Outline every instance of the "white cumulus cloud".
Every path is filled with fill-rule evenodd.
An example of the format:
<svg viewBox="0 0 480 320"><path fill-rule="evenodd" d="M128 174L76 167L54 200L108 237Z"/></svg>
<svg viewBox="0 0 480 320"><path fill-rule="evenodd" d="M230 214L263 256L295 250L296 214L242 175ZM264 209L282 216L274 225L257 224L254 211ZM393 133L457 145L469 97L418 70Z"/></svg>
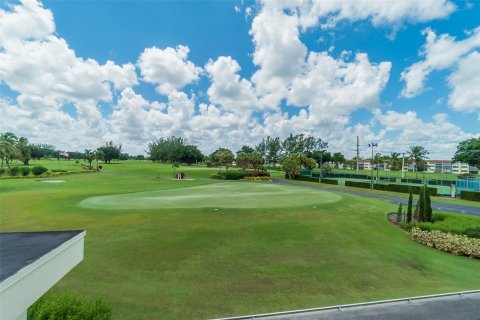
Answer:
<svg viewBox="0 0 480 320"><path fill-rule="evenodd" d="M155 47L146 48L141 55L137 63L140 69L143 80L157 85L158 92L167 95L171 92L181 88L194 81L198 80L201 68L195 66L188 58L189 48L186 46L180 45L175 48L168 47L163 50Z"/></svg>

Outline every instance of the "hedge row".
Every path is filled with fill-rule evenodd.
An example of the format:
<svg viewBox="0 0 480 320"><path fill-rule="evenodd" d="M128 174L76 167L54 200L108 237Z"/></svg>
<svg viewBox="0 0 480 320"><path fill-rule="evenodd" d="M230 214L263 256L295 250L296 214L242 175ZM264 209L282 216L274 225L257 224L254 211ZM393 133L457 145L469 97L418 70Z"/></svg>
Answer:
<svg viewBox="0 0 480 320"><path fill-rule="evenodd" d="M31 168L29 167L25 167L13 166L15 167L7 168L0 168L0 176L7 175L11 177L22 176L27 176L31 173L36 176L40 175L48 171L49 170L45 167L41 166L35 166Z"/></svg>
<svg viewBox="0 0 480 320"><path fill-rule="evenodd" d="M319 180L317 176L317 178L313 177L305 176L295 176L295 180L305 181L312 182L317 182L318 184ZM338 185L338 180L332 179L328 179L322 178L321 180L320 178L320 183L330 184L334 185ZM288 175L286 173L285 178L288 179Z"/></svg>
<svg viewBox="0 0 480 320"><path fill-rule="evenodd" d="M374 189L377 190L396 192L403 193L409 193L411 188L413 194L419 194L422 186L413 186L397 184L374 184ZM371 185L369 182L346 181L345 182L345 186L353 187L370 189ZM437 196L437 188L428 188L430 196Z"/></svg>
<svg viewBox="0 0 480 320"><path fill-rule="evenodd" d="M445 233L437 230L431 231L426 231L413 227L410 232L412 239L420 243L439 250L452 253L456 255L468 256L468 257L480 259L480 239L470 238L464 235L457 235L449 233Z"/></svg>
<svg viewBox="0 0 480 320"><path fill-rule="evenodd" d="M480 201L480 192L468 191L463 190L462 192L461 190L460 197L461 199L473 201Z"/></svg>
<svg viewBox="0 0 480 320"><path fill-rule="evenodd" d="M232 170L224 172L224 171L211 175L211 178L214 179L235 180L239 180L243 179L247 177L270 177L270 174L266 171L253 171L235 170Z"/></svg>

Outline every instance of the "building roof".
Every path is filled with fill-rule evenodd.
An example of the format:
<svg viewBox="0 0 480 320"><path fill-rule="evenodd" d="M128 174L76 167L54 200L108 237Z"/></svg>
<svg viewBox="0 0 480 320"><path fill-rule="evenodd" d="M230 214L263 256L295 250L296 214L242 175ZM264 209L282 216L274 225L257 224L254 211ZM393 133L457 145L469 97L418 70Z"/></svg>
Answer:
<svg viewBox="0 0 480 320"><path fill-rule="evenodd" d="M72 231L58 231L36 232L14 232L0 233L0 282L2 282L15 274L22 269L61 245L84 231L82 230L76 230Z"/></svg>

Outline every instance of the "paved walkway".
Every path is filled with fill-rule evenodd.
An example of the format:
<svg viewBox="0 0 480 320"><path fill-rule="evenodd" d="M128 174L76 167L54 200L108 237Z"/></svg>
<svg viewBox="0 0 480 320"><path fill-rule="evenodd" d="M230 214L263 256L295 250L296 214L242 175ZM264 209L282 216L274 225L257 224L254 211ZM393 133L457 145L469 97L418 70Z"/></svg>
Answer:
<svg viewBox="0 0 480 320"><path fill-rule="evenodd" d="M286 312L282 312L275 314L263 314L229 318L224 319L235 320L259 319L278 320L358 320L378 320L382 319L395 320L428 320L432 319L439 320L480 320L480 291L459 293L442 296L420 297L408 299L409 298L394 301L378 302L356 305L348 305Z"/></svg>
<svg viewBox="0 0 480 320"><path fill-rule="evenodd" d="M273 178L272 180L274 183L287 184L291 186L295 186L309 188L318 189L331 192L350 194L364 197L380 199L396 204L402 203L404 206L408 205L408 199L403 197L378 194L371 193L348 189L333 188L325 186L308 185L304 184L295 183L291 183L287 181ZM445 203L432 201L432 209L447 212L467 214L468 215L480 216L480 207L469 206Z"/></svg>

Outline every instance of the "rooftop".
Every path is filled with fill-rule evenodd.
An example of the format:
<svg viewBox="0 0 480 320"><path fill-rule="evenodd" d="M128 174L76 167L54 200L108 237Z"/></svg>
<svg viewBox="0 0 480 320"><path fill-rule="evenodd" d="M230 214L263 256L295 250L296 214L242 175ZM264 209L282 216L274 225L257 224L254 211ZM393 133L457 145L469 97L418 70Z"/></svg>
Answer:
<svg viewBox="0 0 480 320"><path fill-rule="evenodd" d="M16 232L0 233L0 282L2 282L15 274L22 269L43 256L84 231L82 230L75 230L73 231L58 231L36 232Z"/></svg>

